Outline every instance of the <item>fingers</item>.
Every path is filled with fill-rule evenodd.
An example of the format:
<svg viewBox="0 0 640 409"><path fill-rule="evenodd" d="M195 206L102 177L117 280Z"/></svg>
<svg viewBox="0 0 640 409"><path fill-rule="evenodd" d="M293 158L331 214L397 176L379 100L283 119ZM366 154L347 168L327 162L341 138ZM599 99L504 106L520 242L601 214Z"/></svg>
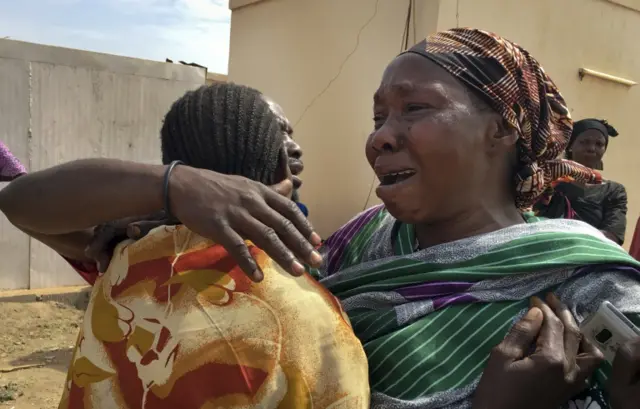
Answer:
<svg viewBox="0 0 640 409"><path fill-rule="evenodd" d="M293 191L293 184L291 180L287 178L288 179L284 179L281 183L276 184L269 187L276 192L278 194L285 197L291 197L291 195Z"/></svg>
<svg viewBox="0 0 640 409"><path fill-rule="evenodd" d="M294 254L285 243L281 240L277 231L273 227L268 227L279 224L272 220L267 224L253 218L248 218L243 224L242 233L244 237L250 240L269 255L272 259L288 272L295 276L300 276L305 272L305 268L296 258ZM298 240L303 243L306 242L301 236Z"/></svg>
<svg viewBox="0 0 640 409"><path fill-rule="evenodd" d="M126 233L130 239L137 240L141 238L146 236L149 232L155 228L160 226L169 224L169 220L165 219L160 220L149 220L139 221L132 223L127 226Z"/></svg>
<svg viewBox="0 0 640 409"><path fill-rule="evenodd" d="M578 370L576 377L577 381L583 381L589 378L602 363L605 359L603 352L587 339L583 337L580 348L582 351L576 358L576 363Z"/></svg>
<svg viewBox="0 0 640 409"><path fill-rule="evenodd" d="M493 351L494 358L500 359L506 362L512 362L523 358L528 353L530 348L534 343L541 329L543 322L543 315L541 310L536 307L532 307L523 318L514 325L505 338Z"/></svg>
<svg viewBox="0 0 640 409"><path fill-rule="evenodd" d="M265 233L269 233L272 236L274 231L278 237L278 241L282 242L298 260L301 260L315 267L321 264L322 258L308 239L304 238L298 229L294 226L292 221L278 212L266 206L255 211L254 215L264 226L253 227L255 229L260 228L265 229ZM284 267L288 270L295 272L298 266L293 267ZM258 246L264 249L264 247L256 242ZM271 242L276 240L271 236ZM290 257L289 263L294 262ZM304 271L304 267L302 267L302 272Z"/></svg>
<svg viewBox="0 0 640 409"><path fill-rule="evenodd" d="M123 229L120 228L112 224L105 224L94 227L94 235L91 241L85 250L85 255L89 258L95 261L99 272L103 273L107 270L112 254L114 246L113 244L119 236L123 236Z"/></svg>
<svg viewBox="0 0 640 409"><path fill-rule="evenodd" d="M309 221L302 213L295 203L267 189L266 190L265 199L268 205L278 212L291 222L291 225L287 226L288 232L286 233L293 240L295 236L301 237L313 246L318 246L322 243L320 237L313 229L313 227ZM318 265L311 264L315 267Z"/></svg>
<svg viewBox="0 0 640 409"><path fill-rule="evenodd" d="M613 362L612 375L611 379L619 384L626 385L630 385L639 381L640 375L640 338L626 343L618 349Z"/></svg>
<svg viewBox="0 0 640 409"><path fill-rule="evenodd" d="M248 248L243 238L235 231L227 225L225 225L220 228L213 230L220 234L211 235L202 232L198 233L205 237L219 237L216 241L226 249L230 256L234 258L242 270L255 282L260 282L264 277L263 273L250 253Z"/></svg>
<svg viewBox="0 0 640 409"><path fill-rule="evenodd" d="M549 293L546 299L548 304L561 322L564 329L563 335L564 337L564 351L569 371L576 367L576 357L582 341L582 335L576 322L572 314L569 310L553 293Z"/></svg>
<svg viewBox="0 0 640 409"><path fill-rule="evenodd" d="M538 307L542 312L544 318L541 330L536 342L537 348L536 352L546 356L548 359L565 361L564 352L564 327L562 323L548 305L544 303L537 297L532 297L531 302L532 306Z"/></svg>

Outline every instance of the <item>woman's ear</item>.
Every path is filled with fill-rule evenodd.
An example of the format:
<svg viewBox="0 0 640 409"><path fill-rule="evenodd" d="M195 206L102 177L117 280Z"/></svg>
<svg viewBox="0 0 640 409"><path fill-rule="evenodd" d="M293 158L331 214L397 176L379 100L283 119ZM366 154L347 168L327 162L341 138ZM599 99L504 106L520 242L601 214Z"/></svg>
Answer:
<svg viewBox="0 0 640 409"><path fill-rule="evenodd" d="M518 141L519 137L517 131L500 116L496 114L497 115L492 115L492 118L487 136L487 144L489 155L499 155L507 151L514 149Z"/></svg>

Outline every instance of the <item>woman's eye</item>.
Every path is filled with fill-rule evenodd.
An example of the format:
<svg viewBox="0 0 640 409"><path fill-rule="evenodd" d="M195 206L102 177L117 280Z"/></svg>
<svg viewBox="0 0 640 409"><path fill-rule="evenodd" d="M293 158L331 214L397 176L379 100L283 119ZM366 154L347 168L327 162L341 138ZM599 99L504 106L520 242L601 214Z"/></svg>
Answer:
<svg viewBox="0 0 640 409"><path fill-rule="evenodd" d="M418 104L410 104L406 106L406 112L416 112L421 110L428 109L428 107L424 105Z"/></svg>
<svg viewBox="0 0 640 409"><path fill-rule="evenodd" d="M387 118L382 115L374 115L373 119L374 123L374 128L377 130L382 127L382 126Z"/></svg>

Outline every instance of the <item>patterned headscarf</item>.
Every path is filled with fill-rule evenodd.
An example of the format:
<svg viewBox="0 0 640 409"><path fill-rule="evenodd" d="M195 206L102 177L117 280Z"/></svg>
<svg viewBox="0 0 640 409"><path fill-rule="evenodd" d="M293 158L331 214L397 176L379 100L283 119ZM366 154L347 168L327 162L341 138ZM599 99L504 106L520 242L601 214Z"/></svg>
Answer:
<svg viewBox="0 0 640 409"><path fill-rule="evenodd" d="M10 151L6 145L0 141L0 182L4 182L11 181L16 178L26 173L26 169Z"/></svg>
<svg viewBox="0 0 640 409"><path fill-rule="evenodd" d="M457 28L434 34L407 51L421 55L429 59L457 78L485 101L509 123L520 135L518 158L520 166L515 179L517 207L529 209L544 192L549 193L551 182L562 177L569 177L576 181L587 183L599 183L602 179L598 172L568 160L560 159L572 133L572 121L564 100L557 88L537 61L523 48L494 34L476 29Z"/></svg>

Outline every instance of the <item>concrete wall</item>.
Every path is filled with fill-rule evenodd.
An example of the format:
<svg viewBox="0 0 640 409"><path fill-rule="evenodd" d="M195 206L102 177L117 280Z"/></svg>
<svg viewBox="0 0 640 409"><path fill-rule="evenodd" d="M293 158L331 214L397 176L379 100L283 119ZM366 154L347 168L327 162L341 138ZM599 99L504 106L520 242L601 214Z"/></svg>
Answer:
<svg viewBox="0 0 640 409"><path fill-rule="evenodd" d="M26 166L31 172L79 158L94 157L110 157L158 164L160 156L159 128L170 104L187 91L205 83L205 69L39 45L8 40L0 40L0 137ZM0 214L0 289L39 288L83 284L81 280L57 254L13 228L4 217Z"/></svg>
<svg viewBox="0 0 640 409"><path fill-rule="evenodd" d="M375 192L371 198L372 173L364 157L364 142L372 127L372 96L387 63L399 52L409 0L231 0L232 16L229 79L254 85L280 102L294 124L297 138L305 150L306 167L302 195L309 207L312 221L322 235L328 235L348 219L375 201ZM416 32L416 42L431 32L458 26L472 26L496 32L521 44L540 60L565 95L575 118L594 116L608 119L620 132L621 136L612 142L605 158L605 175L626 185L630 200L628 244L640 210L640 166L635 153L640 148L635 117L640 110L640 87L630 88L592 78L578 81L578 69L585 67L640 81L640 12L633 7L639 0L416 0L416 15L409 32Z"/></svg>

